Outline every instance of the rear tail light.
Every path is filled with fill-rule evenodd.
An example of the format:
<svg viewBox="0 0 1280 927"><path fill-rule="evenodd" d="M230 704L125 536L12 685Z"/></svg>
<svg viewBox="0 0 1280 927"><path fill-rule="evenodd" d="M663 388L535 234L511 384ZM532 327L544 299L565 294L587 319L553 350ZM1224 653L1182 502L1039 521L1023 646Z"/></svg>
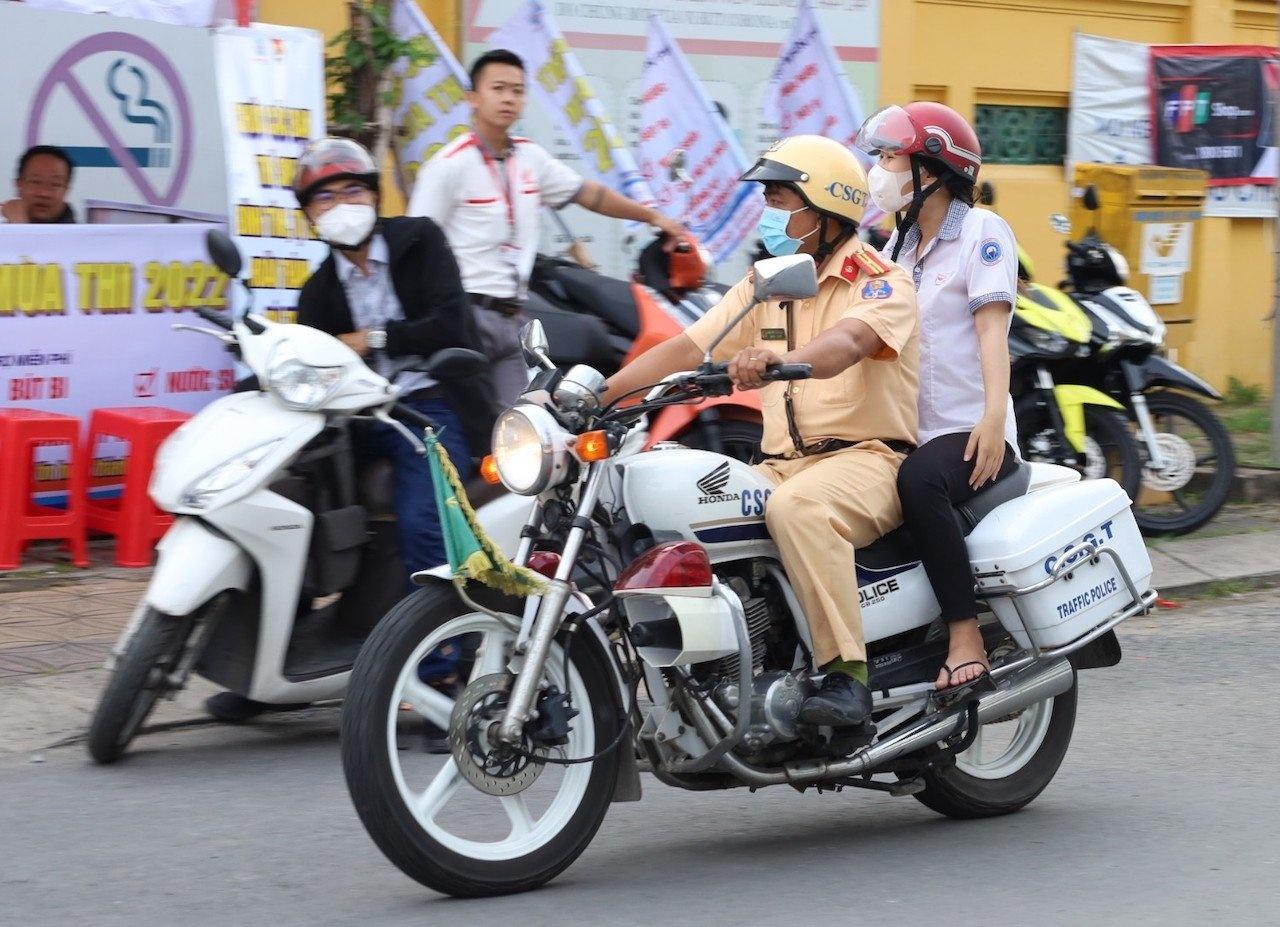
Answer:
<svg viewBox="0 0 1280 927"><path fill-rule="evenodd" d="M614 592L619 595L661 592L705 596L711 595L713 576L707 551L700 545L689 541L662 543L643 554L626 568L615 583Z"/></svg>

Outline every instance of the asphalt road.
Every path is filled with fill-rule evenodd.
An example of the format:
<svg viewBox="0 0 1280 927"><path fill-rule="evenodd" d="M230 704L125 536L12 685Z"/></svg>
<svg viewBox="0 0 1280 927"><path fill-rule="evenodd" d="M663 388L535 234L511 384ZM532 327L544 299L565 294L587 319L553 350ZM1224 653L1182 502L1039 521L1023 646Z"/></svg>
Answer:
<svg viewBox="0 0 1280 927"><path fill-rule="evenodd" d="M644 801L614 807L589 851L551 886L525 896L460 902L435 895L397 873L365 836L347 798L337 757L336 711L317 712L253 729L191 729L144 736L127 762L107 769L90 766L80 747L0 760L0 925L304 925L757 924L1236 925L1275 924L1280 852L1279 765L1280 592L1214 601L1130 622L1121 630L1126 659L1119 667L1083 674L1075 741L1058 777L1033 805L1017 815L980 822L947 822L911 799L857 792L800 795L789 789L692 794L673 791L646 777Z"/></svg>

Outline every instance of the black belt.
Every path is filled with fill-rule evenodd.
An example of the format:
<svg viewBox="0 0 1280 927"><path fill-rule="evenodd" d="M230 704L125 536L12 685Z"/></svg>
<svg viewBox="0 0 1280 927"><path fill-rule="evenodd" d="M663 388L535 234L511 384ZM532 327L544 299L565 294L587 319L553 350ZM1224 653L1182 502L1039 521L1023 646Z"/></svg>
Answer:
<svg viewBox="0 0 1280 927"><path fill-rule="evenodd" d="M830 453L866 443L865 441L853 441L838 439L827 439L804 446L799 455L775 454L762 455L764 460L793 459ZM909 454L917 448L914 443L898 440L880 441L896 453Z"/></svg>
<svg viewBox="0 0 1280 927"><path fill-rule="evenodd" d="M507 316L515 316L523 310L523 302L515 298L504 298L481 294L468 293L469 298L477 308L494 311Z"/></svg>

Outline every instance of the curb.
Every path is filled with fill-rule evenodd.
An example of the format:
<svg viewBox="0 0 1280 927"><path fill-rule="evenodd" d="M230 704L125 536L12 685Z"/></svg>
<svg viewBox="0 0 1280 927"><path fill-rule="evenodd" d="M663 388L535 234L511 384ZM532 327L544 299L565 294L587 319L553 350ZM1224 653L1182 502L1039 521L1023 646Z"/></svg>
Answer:
<svg viewBox="0 0 1280 927"><path fill-rule="evenodd" d="M1280 571L1265 571L1259 573L1192 581L1165 586L1156 586L1161 599L1174 595L1192 597L1220 583L1241 583L1251 587L1249 592L1280 583Z"/></svg>

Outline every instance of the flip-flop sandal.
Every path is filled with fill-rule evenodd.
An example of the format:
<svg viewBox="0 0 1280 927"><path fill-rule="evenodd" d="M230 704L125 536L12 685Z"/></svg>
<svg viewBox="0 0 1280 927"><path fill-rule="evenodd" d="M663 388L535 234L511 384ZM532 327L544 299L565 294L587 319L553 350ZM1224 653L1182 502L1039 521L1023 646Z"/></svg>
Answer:
<svg viewBox="0 0 1280 927"><path fill-rule="evenodd" d="M942 668L947 672L948 686L935 692L935 697L943 700L952 701L954 697L977 692L994 691L996 686L990 674L988 665L983 661L973 660L965 662L954 667L944 664ZM974 665L983 667L983 671L977 676L967 682L952 685L950 681L960 670Z"/></svg>

